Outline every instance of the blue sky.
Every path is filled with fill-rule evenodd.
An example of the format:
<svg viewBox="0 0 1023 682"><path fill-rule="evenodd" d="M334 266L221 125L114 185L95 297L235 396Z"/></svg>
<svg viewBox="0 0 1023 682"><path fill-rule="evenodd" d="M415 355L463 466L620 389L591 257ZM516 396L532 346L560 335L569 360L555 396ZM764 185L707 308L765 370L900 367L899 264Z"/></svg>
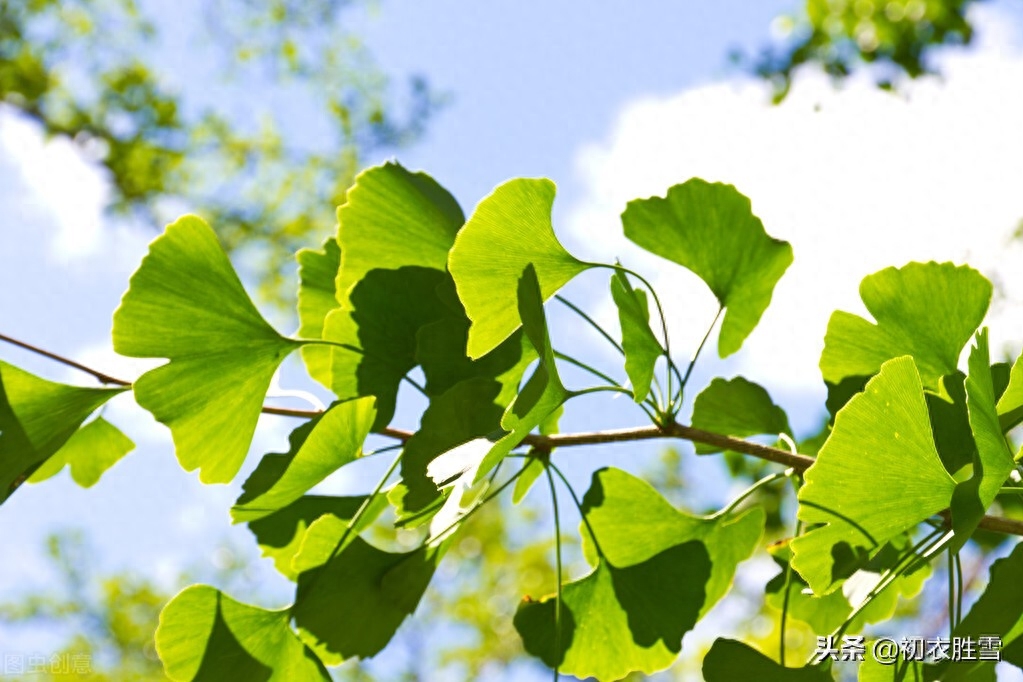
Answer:
<svg viewBox="0 0 1023 682"><path fill-rule="evenodd" d="M640 11L607 2L511 3L444 0L430 3L381 2L375 11L351 18L386 71L423 74L453 99L431 123L425 139L399 155L403 164L428 171L457 196L467 212L497 183L514 176L549 176L559 184L554 223L567 246L582 256L609 260L619 255L634 268L653 273L671 314L675 348L693 348L713 315L712 300L692 276L640 252L622 239L617 217L629 198L658 194L694 175L734 183L751 198L769 233L792 241L797 261L776 292L776 301L740 356L726 364L707 354L695 384L716 373L741 373L766 385L804 432L819 420L822 392L816 365L827 316L835 307L861 311L855 288L862 275L912 259L969 260L997 278L1006 296L992 320L997 348L1018 349L1023 282L1011 266L1022 254L1007 238L1023 216L1023 140L1017 123L1023 116L1020 10L1007 1L983 10L980 48L966 55L947 55L945 80L928 80L898 98L855 81L839 93L813 74L800 79L784 106L770 107L765 90L728 67L726 56L734 46L752 50L770 40L770 21L794 2L647 2ZM151 234L103 225L104 182L66 143L44 143L34 128L0 111L0 331L115 372L134 375L139 369L110 355L110 317ZM79 490L65 474L40 486L26 486L3 505L0 533L17 560L0 562L0 601L50 579L42 564L42 537L56 528L82 528L89 534L106 569L131 568L165 581L187 564L206 564L224 542L252 548L247 529L228 526L227 512L239 486L203 486L177 466L167 432L123 398L109 414L140 446L91 490ZM626 402L594 398L571 409L562 427L574 430L639 423ZM615 329L604 277L587 273L569 286L569 296L589 304ZM265 605L282 605L288 598L288 585L262 560L252 575ZM272 417L262 420L246 472L261 453L282 447L291 424ZM86 383L85 378L5 346L0 357L51 378ZM568 320L554 313L555 337L621 373L614 359L586 337L568 337ZM588 462L630 467L658 445L599 450ZM690 467L697 480L718 481L713 464L705 459ZM409 402L398 418L415 427ZM284 382L295 386L299 372L292 365ZM584 489L589 467L573 477ZM713 495L694 501L696 507L711 503Z"/></svg>

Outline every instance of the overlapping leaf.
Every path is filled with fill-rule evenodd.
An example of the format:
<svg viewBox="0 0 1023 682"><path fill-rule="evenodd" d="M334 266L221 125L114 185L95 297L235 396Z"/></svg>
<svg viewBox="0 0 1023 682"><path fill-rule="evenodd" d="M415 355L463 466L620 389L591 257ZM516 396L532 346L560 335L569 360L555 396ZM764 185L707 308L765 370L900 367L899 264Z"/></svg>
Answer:
<svg viewBox="0 0 1023 682"><path fill-rule="evenodd" d="M302 643L289 625L289 610L270 611L238 602L209 586L195 585L184 589L164 608L156 634L156 647L168 677L177 682L222 682L226 680L258 680L268 682L290 682L294 680L330 682L330 675L309 648Z"/></svg>
<svg viewBox="0 0 1023 682"><path fill-rule="evenodd" d="M309 490L339 468L353 461L362 454L362 446L375 419L374 398L361 398L336 404L321 416L293 455L274 456L254 472L246 486L246 491L231 511L235 522L256 520L277 512L299 499Z"/></svg>
<svg viewBox="0 0 1023 682"><path fill-rule="evenodd" d="M694 403L692 426L712 432L741 438L762 434L792 434L785 411L773 402L766 389L741 377L731 379L715 378L697 397ZM718 452L720 448L698 443L695 450L699 454Z"/></svg>
<svg viewBox="0 0 1023 682"><path fill-rule="evenodd" d="M517 282L518 304L518 314L527 337L539 356L540 360L533 374L502 416L501 427L509 432L499 440L481 461L475 481L481 480L535 428L543 422L572 395L565 388L558 373L544 313L542 295L537 273L533 265L528 264Z"/></svg>
<svg viewBox="0 0 1023 682"><path fill-rule="evenodd" d="M903 355L913 355L924 386L933 388L941 377L956 371L959 355L986 315L992 292L991 283L973 268L947 263L914 263L899 268L889 267L865 278L860 285L860 295L876 324L846 312L836 310L829 322L820 365L825 381L837 383L848 377L873 375L886 360Z"/></svg>
<svg viewBox="0 0 1023 682"><path fill-rule="evenodd" d="M76 431L60 449L32 474L28 482L36 483L46 480L60 472L65 466L69 467L72 479L80 486L88 488L96 484L103 474L134 448L134 443L118 429L101 417L98 417Z"/></svg>
<svg viewBox="0 0 1023 682"><path fill-rule="evenodd" d="M987 329L977 333L969 359L969 374L966 380L966 387L969 421L976 447L974 452L973 473L971 478L958 484L953 494L951 502L952 524L955 534L950 551L958 551L970 537L1015 466L1014 460L1003 435L996 407L996 400L990 364Z"/></svg>
<svg viewBox="0 0 1023 682"><path fill-rule="evenodd" d="M998 400L997 407L1001 426L1003 431L1007 431L1023 421L1023 354L1021 354L1013 364L1010 371L1008 383Z"/></svg>
<svg viewBox="0 0 1023 682"><path fill-rule="evenodd" d="M296 255L299 266L300 283L297 308L300 326L297 333L299 337L307 339L322 339L326 315L339 306L336 293L336 280L340 262L340 250L335 238L328 238L320 250L302 249ZM320 344L307 344L302 347L301 353L309 375L329 389L331 385L330 363L331 359L331 347Z"/></svg>
<svg viewBox="0 0 1023 682"><path fill-rule="evenodd" d="M48 381L0 360L0 504L4 501L28 478L72 439L84 421L99 407L126 388L85 388ZM94 473L85 474L83 469L83 479L91 480ZM96 461L89 466L96 466L100 462Z"/></svg>
<svg viewBox="0 0 1023 682"><path fill-rule="evenodd" d="M633 388L634 397L637 403L642 403L649 393L657 359L663 352L661 345L651 330L649 322L650 317L646 293L632 287L626 274L617 269L611 279L611 289L612 297L618 310L619 320L622 333L622 347L625 353L625 369Z"/></svg>
<svg viewBox="0 0 1023 682"><path fill-rule="evenodd" d="M830 673L817 666L806 666L798 668L785 667L746 644L737 640L717 638L704 659L702 672L706 682L732 682L736 680L756 680L760 682L830 682L834 679Z"/></svg>
<svg viewBox="0 0 1023 682"><path fill-rule="evenodd" d="M474 359L482 357L507 339L521 325L515 293L524 269L531 263L535 269L542 300L546 300L573 277L589 267L566 251L554 234L550 216L556 188L550 180L519 178L502 184L481 201L457 237L448 259L448 266L456 284L458 295L471 322L468 336L467 355Z"/></svg>
<svg viewBox="0 0 1023 682"><path fill-rule="evenodd" d="M360 538L350 535L350 540L324 564L300 573L293 616L302 636L329 666L354 657L369 658L383 649L405 619L414 612L446 548L445 544L421 548L409 553L392 553L377 549ZM310 529L310 534L318 527L335 532L333 542L336 547L345 533L338 523L321 521ZM295 560L296 567L307 568L310 551L324 557L322 552L305 549ZM315 541L320 546L329 546L330 540L323 538Z"/></svg>
<svg viewBox="0 0 1023 682"><path fill-rule="evenodd" d="M280 336L262 317L247 294L210 227L198 217L186 216L168 226L163 235L152 242L149 252L131 278L130 285L114 315L113 346L118 353L132 357L166 358L170 362L144 374L134 385L136 401L171 429L179 462L187 470L200 469L200 479L206 483L230 481L238 471L247 452L270 381L279 364L300 343Z"/></svg>
<svg viewBox="0 0 1023 682"><path fill-rule="evenodd" d="M394 270L410 266L445 271L448 254L456 234L464 222L464 214L453 197L431 177L421 172L413 173L396 163L391 162L362 171L347 194L345 203L338 208L338 242L341 251L340 270L336 272L336 290L339 303L346 304L352 287L375 269Z"/></svg>
<svg viewBox="0 0 1023 682"><path fill-rule="evenodd" d="M920 378L912 358L903 357L884 362L878 375L838 413L831 436L821 450L814 464L805 472L805 484L799 492L799 517L810 530L790 543L794 554L792 564L818 596L828 593L865 561L868 554L896 536L948 506L956 483L943 466L935 448Z"/></svg>
<svg viewBox="0 0 1023 682"><path fill-rule="evenodd" d="M793 260L791 245L768 236L761 221L752 212L750 201L732 186L694 178L669 189L666 196L630 201L622 217L625 235L639 246L689 269L703 280L726 309L718 341L719 354L724 357L736 352L755 327L769 304L776 284Z"/></svg>
<svg viewBox="0 0 1023 682"><path fill-rule="evenodd" d="M704 587L711 572L711 561L704 544L697 540L674 545L643 561L627 567L616 567L604 558L600 560L595 570L587 576L564 586L559 638L556 626L555 595L538 601L526 600L519 604L514 621L527 651L551 666L582 679L593 677L599 680L618 680L635 671L649 674L670 666L681 650L682 637L695 625L705 596Z"/></svg>

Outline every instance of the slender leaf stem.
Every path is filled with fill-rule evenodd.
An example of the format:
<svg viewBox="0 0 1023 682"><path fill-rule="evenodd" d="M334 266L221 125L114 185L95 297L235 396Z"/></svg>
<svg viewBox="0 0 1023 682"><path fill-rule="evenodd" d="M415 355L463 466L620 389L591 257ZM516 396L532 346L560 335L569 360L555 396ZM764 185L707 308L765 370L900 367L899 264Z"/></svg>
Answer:
<svg viewBox="0 0 1023 682"><path fill-rule="evenodd" d="M412 379L407 375L405 375L401 378L418 390L424 397L428 398L430 397L425 388L418 383Z"/></svg>
<svg viewBox="0 0 1023 682"><path fill-rule="evenodd" d="M568 491L593 542L595 550L600 558L606 560L606 556L601 547L594 531L586 515L582 505L572 486L558 467L551 462L548 462L549 468L554 471L561 480Z"/></svg>
<svg viewBox="0 0 1023 682"><path fill-rule="evenodd" d="M787 617L790 600L791 579L792 575L791 559L786 564L785 573L783 599L783 603L780 617L779 630L779 662L784 667L786 663L786 637ZM802 531L802 521L797 518L794 534L794 538L799 537Z"/></svg>
<svg viewBox="0 0 1023 682"><path fill-rule="evenodd" d="M560 520L557 496L554 479L550 469L549 462L545 462L545 472L548 480L552 502L555 531L556 561L556 577L557 581L555 611L555 650L558 663L554 668L554 681L558 681L560 677L559 671L562 654L561 629L562 625L563 593L562 585L563 581Z"/></svg>
<svg viewBox="0 0 1023 682"><path fill-rule="evenodd" d="M948 614L949 640L951 641L954 636L955 624L956 600L955 577L953 552L950 547L947 551L948 596L948 604L947 608Z"/></svg>
<svg viewBox="0 0 1023 682"><path fill-rule="evenodd" d="M620 354L624 356L625 352L622 346L605 330L583 310L564 297L559 294L555 294L555 299L570 309L578 315L610 343Z"/></svg>
<svg viewBox="0 0 1023 682"><path fill-rule="evenodd" d="M621 387L621 383L608 375L577 359L564 353L555 350L554 354L556 358L564 361L586 371L592 375L605 381L609 384Z"/></svg>
<svg viewBox="0 0 1023 682"><path fill-rule="evenodd" d="M958 551L954 557L957 580L957 594L956 601L955 624L953 629L958 628L962 620L962 609L964 586L961 557Z"/></svg>
<svg viewBox="0 0 1023 682"><path fill-rule="evenodd" d="M698 359L724 309L724 306L719 306L718 310L696 350L691 358L684 376L680 379L678 402L681 403L685 387L694 369Z"/></svg>
<svg viewBox="0 0 1023 682"><path fill-rule="evenodd" d="M755 493L761 488L775 481L792 476L796 472L792 467L787 470L769 475L757 481L739 495L723 509L711 516L711 518L718 518L726 515L730 513L749 497Z"/></svg>
<svg viewBox="0 0 1023 682"><path fill-rule="evenodd" d="M522 475L524 468L518 472L511 476L509 480L500 485L494 492L486 496L456 520L439 532L426 539L423 545L429 545L437 539L446 535L453 529L467 520L488 503L498 496L518 479Z"/></svg>

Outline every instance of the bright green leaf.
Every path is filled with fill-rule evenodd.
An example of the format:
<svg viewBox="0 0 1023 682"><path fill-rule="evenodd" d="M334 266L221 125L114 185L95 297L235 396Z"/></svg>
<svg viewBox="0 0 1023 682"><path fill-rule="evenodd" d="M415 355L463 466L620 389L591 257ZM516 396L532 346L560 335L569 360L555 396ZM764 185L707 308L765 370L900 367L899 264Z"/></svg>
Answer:
<svg viewBox="0 0 1023 682"><path fill-rule="evenodd" d="M71 439L89 415L111 398L128 388L85 388L48 381L0 360L0 504L4 501L28 478ZM83 478L90 478L83 470Z"/></svg>
<svg viewBox="0 0 1023 682"><path fill-rule="evenodd" d="M502 184L481 202L458 235L449 256L448 265L457 287L458 294L472 323L468 335L467 355L474 359L482 357L510 336L521 324L515 296L523 270L531 263L535 268L542 300L546 300L572 278L590 266L569 254L555 237L551 220L551 210L555 194L555 185L547 179L515 179Z"/></svg>
<svg viewBox="0 0 1023 682"><path fill-rule="evenodd" d="M949 551L956 552L963 546L975 530L1004 483L1016 465L1003 435L996 408L996 400L990 363L987 328L977 333L974 346L969 357L969 374L965 382L970 425L976 446L973 464L973 477L957 485L951 500L952 528L956 532Z"/></svg>
<svg viewBox="0 0 1023 682"><path fill-rule="evenodd" d="M818 596L831 591L864 560L866 554L948 506L956 483L943 466L935 448L920 378L912 358L902 357L884 363L878 375L838 413L832 432L813 465L804 473L805 484L800 490L798 516L810 529L790 543L794 554L792 564Z"/></svg>
<svg viewBox="0 0 1023 682"><path fill-rule="evenodd" d="M741 438L762 434L792 434L787 417L783 409L775 404L764 388L740 376L729 380L717 377L697 397L694 403L692 426L708 431ZM697 443L695 452L702 454L718 452L721 448Z"/></svg>
<svg viewBox="0 0 1023 682"><path fill-rule="evenodd" d="M1007 431L1023 421L1023 354L1021 354L1013 364L1010 371L1008 384L998 400L997 408L1003 432Z"/></svg>
<svg viewBox="0 0 1023 682"><path fill-rule="evenodd" d="M903 355L913 355L924 386L933 388L940 377L955 372L961 352L984 318L991 298L992 286L980 273L970 267L932 261L927 263L910 263L901 268L890 267L864 278L860 286L860 297L877 324L843 311L835 311L829 322L820 366L825 380L834 384L849 376L872 376L886 360Z"/></svg>
<svg viewBox="0 0 1023 682"><path fill-rule="evenodd" d="M704 543L689 541L668 548L632 566L617 567L602 558L592 573L582 579L564 585L560 633L561 652L556 647L555 595L537 601L527 599L520 603L513 621L526 649L552 667L559 666L562 672L581 678L595 677L600 680L618 680L635 671L649 674L669 667L681 651L682 638L695 624L705 598L704 587L711 570L711 561Z"/></svg>
<svg viewBox="0 0 1023 682"><path fill-rule="evenodd" d="M363 444L375 419L374 398L364 398L336 404L320 417L293 457L281 461L282 467L272 485L257 495L245 494L231 510L234 522L251 521L270 515L296 501L309 490L339 468L361 456ZM257 470L252 476L262 477L264 473Z"/></svg>
<svg viewBox="0 0 1023 682"><path fill-rule="evenodd" d="M732 186L694 178L669 189L665 198L655 197L629 202L622 216L625 235L639 246L689 269L705 282L726 310L719 337L719 355L725 357L736 352L755 327L769 304L776 284L793 260L791 245L768 236L761 221L752 212L750 200Z"/></svg>
<svg viewBox="0 0 1023 682"><path fill-rule="evenodd" d="M475 480L479 481L510 453L531 431L542 423L572 395L565 389L558 374L544 313L540 285L534 265L528 264L517 283L519 317L526 335L540 359L533 374L505 412L500 425L509 432L496 443L480 464Z"/></svg>
<svg viewBox="0 0 1023 682"><path fill-rule="evenodd" d="M270 611L238 602L209 586L195 585L182 590L163 610L156 633L156 648L168 676L178 682L222 682L226 680L259 680L267 682L290 682L294 680L330 682L330 675L309 648L301 642L289 625L289 610Z"/></svg>
<svg viewBox="0 0 1023 682"><path fill-rule="evenodd" d="M464 222L464 214L453 197L429 176L422 172L412 173L397 163L390 162L363 171L357 176L355 184L347 193L345 203L338 208L338 231L337 242L341 250L340 271L336 272L338 301L346 303L351 289L371 271L377 269L395 270L407 266L415 266L442 271L446 269L447 257L457 232Z"/></svg>
<svg viewBox="0 0 1023 682"><path fill-rule="evenodd" d="M619 320L622 333L622 347L625 353L625 369L633 388L634 397L637 403L642 403L649 393L656 363L663 350L649 325L649 310L645 291L633 289L626 274L617 269L611 277L611 289L612 297L618 310Z"/></svg>
<svg viewBox="0 0 1023 682"><path fill-rule="evenodd" d="M800 668L785 667L746 644L737 640L717 638L704 659L702 671L706 682L733 682L737 680L756 680L760 682L830 682L834 679L830 673L818 667L805 666Z"/></svg>
<svg viewBox="0 0 1023 682"><path fill-rule="evenodd" d="M390 553L378 549L355 536L347 545L325 564L300 575L293 615L302 636L328 665L335 665L352 657L368 658L383 650L403 621L414 612L446 547L424 547L409 553Z"/></svg>
<svg viewBox="0 0 1023 682"><path fill-rule="evenodd" d="M29 478L29 482L36 483L48 479L63 469L65 465L69 466L72 479L79 485L85 488L91 487L97 483L103 474L135 447L134 443L118 429L100 416L74 432L74 435Z"/></svg>
<svg viewBox="0 0 1023 682"><path fill-rule="evenodd" d="M640 563L677 544L694 540L705 544L711 563L711 571L705 587L705 600L700 604L699 616L703 617L729 590L738 564L752 555L762 536L765 519L763 509L755 507L740 513L718 516L696 517L677 510L647 482L619 469L606 468L594 472L591 485L582 502L584 512L608 561L615 566L628 566ZM593 562L597 555L584 525L581 529L586 555Z"/></svg>
<svg viewBox="0 0 1023 682"><path fill-rule="evenodd" d="M279 364L300 343L280 336L262 317L246 293L210 227L198 217L187 216L168 226L163 235L151 243L149 252L131 278L130 285L114 315L113 344L116 352L130 357L167 358L170 362L144 374L134 385L136 401L171 429L179 462L185 470L200 469L200 479L205 483L228 482L234 477L246 456L269 384Z"/></svg>
<svg viewBox="0 0 1023 682"><path fill-rule="evenodd" d="M338 306L335 285L340 262L340 250L334 238L327 238L321 250L301 249L296 256L299 266L298 315L300 324L297 335L305 339L321 339L326 316ZM320 344L307 344L302 347L301 353L309 375L329 389L331 385L330 363L331 347Z"/></svg>

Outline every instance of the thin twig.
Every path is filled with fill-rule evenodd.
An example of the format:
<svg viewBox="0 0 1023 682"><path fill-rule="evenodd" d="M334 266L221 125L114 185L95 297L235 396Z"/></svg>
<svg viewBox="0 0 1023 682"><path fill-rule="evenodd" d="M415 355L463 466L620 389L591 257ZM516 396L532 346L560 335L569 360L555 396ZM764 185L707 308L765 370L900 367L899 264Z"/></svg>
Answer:
<svg viewBox="0 0 1023 682"><path fill-rule="evenodd" d="M105 384L111 384L123 386L128 386L132 383L116 378L94 369L88 367L68 358L43 349L33 345L2 334L0 334L0 341L11 344L78 370L88 374Z"/></svg>

